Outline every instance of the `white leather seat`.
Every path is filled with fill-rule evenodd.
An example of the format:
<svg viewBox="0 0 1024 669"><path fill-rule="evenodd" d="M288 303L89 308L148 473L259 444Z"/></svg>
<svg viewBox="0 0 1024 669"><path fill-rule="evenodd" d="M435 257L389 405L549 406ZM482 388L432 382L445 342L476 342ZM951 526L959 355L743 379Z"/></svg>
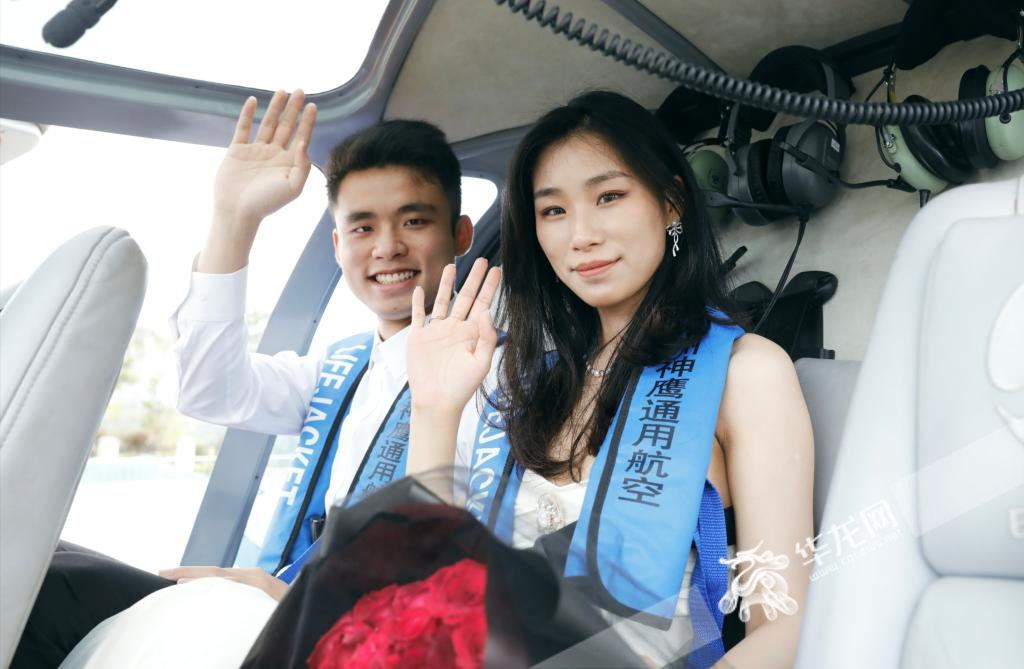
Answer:
<svg viewBox="0 0 1024 669"><path fill-rule="evenodd" d="M795 361L795 366L812 423L815 450L813 496L813 524L815 532L819 531L826 501L855 383L860 369L860 361L854 361L808 358L802 358Z"/></svg>
<svg viewBox="0 0 1024 669"><path fill-rule="evenodd" d="M938 195L915 217L899 246L883 295L856 385L824 511L818 553L804 614L796 666L802 669L1016 667L1024 656L1024 247L1024 179L963 186Z"/></svg>
<svg viewBox="0 0 1024 669"><path fill-rule="evenodd" d="M14 284L9 286L0 287L0 312L5 307L7 303L16 291L20 284Z"/></svg>
<svg viewBox="0 0 1024 669"><path fill-rule="evenodd" d="M0 581L0 666L7 668L51 558L97 430L115 384L129 339L133 332L145 292L146 262L137 244L122 230L107 227L90 229L62 245L6 300L0 313Z"/></svg>

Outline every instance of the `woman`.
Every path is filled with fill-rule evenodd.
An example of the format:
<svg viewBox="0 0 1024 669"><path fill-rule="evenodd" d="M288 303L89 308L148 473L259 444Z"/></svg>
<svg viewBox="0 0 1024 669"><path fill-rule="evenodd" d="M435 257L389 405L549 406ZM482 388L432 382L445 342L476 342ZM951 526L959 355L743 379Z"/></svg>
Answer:
<svg viewBox="0 0 1024 669"><path fill-rule="evenodd" d="M690 666L711 666L723 655L721 610L736 596L735 573L716 573L716 566L739 553L749 562L770 565L776 576L746 581L745 602L767 602L750 608L744 638L723 656L727 666L789 667L794 659L810 566L787 555L812 535L811 510L813 451L810 423L792 363L782 349L756 334L744 334L728 316L718 248L692 174L669 134L641 105L614 93L592 91L547 114L524 136L510 167L501 217L505 299L501 315L508 326L495 394L474 453L454 453L458 413L486 377L498 342L488 311L498 283L498 271L478 261L446 318L426 322L422 290L414 294L413 330L408 341L409 378L413 399L410 474L459 461L470 463L468 506L520 546L550 532L565 537L561 560L567 577L588 587L611 620L632 619L615 629L654 664L667 664L689 650ZM448 313L455 268L447 268L432 314ZM727 555L723 536L731 514L736 528Z"/></svg>

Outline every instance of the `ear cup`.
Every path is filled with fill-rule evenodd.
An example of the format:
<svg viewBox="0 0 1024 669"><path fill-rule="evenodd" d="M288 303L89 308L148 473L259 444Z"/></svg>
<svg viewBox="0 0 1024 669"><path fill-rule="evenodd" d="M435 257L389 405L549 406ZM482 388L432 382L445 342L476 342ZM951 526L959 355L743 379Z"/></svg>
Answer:
<svg viewBox="0 0 1024 669"><path fill-rule="evenodd" d="M972 171L958 144L952 126L948 125L927 126L923 125L916 126L909 125L900 127L908 148L924 167L940 178L950 183L959 184L967 180ZM906 102L930 102L926 98L916 95L906 97Z"/></svg>
<svg viewBox="0 0 1024 669"><path fill-rule="evenodd" d="M973 169L976 170L992 168L998 164L999 159L992 150L987 137L985 119L974 119L959 122L954 126L959 136L959 141L963 148L965 156ZM960 80L958 98L962 100L981 98L987 95L986 90L986 83L991 72L985 65L980 65L964 72Z"/></svg>
<svg viewBox="0 0 1024 669"><path fill-rule="evenodd" d="M922 164L906 146L906 141L899 126L883 126L880 133L886 141L880 148L889 164L898 171L905 181L918 190L926 190L932 193L938 193L946 187L947 183L926 168Z"/></svg>
<svg viewBox="0 0 1024 669"><path fill-rule="evenodd" d="M751 144L747 157L747 178L753 202L763 204L785 204L773 200L768 191L766 171L769 151L771 147L771 140L763 139ZM769 221L782 219L786 214L761 211L760 214Z"/></svg>
<svg viewBox="0 0 1024 669"><path fill-rule="evenodd" d="M806 121L795 126L786 133L786 141L822 167L829 176L821 174L821 170L812 163L801 164L796 157L779 149L782 154L781 167L781 180L787 202L804 208L819 209L827 205L834 199L838 186L838 175L842 158L843 148L833 128L820 121Z"/></svg>
<svg viewBox="0 0 1024 669"><path fill-rule="evenodd" d="M759 201L753 194L753 186L750 176L750 159L749 155L754 145L750 144L743 144L736 149L732 159L734 163L730 165L730 174L727 187L727 192L730 197L746 203L755 203ZM761 211L746 207L732 207L734 213L744 222L750 225L758 226L765 225L772 221Z"/></svg>
<svg viewBox="0 0 1024 669"><path fill-rule="evenodd" d="M986 118L984 122L988 141L995 155L1003 161L1011 161L1024 158L1024 110L1010 113L1010 123L1003 123L998 116ZM1007 76L1007 87L1009 91L1024 89L1024 70L1014 64L1009 66L1006 72ZM1003 92L1002 72L1001 68L989 74L987 85L987 93Z"/></svg>
<svg viewBox="0 0 1024 669"><path fill-rule="evenodd" d="M767 159L766 176L766 184L769 195L774 201L780 204L791 204L784 190L782 165L785 155L780 146L781 142L786 141L789 130L795 126L790 125L779 128L772 139Z"/></svg>
<svg viewBox="0 0 1024 669"><path fill-rule="evenodd" d="M729 172L727 162L717 153L710 150L698 150L686 157L698 186L702 192L715 192L726 194ZM718 225L723 223L730 209L723 207L708 207L709 216L713 224Z"/></svg>

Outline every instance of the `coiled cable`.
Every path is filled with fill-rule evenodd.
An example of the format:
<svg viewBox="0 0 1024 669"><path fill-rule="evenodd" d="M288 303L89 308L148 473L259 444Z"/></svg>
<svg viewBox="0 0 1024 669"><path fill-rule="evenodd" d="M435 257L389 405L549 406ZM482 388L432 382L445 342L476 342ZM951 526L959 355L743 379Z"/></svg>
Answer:
<svg viewBox="0 0 1024 669"><path fill-rule="evenodd" d="M743 80L684 61L608 30L582 17L575 20L572 12L562 13L558 5L547 6L546 0L494 0L497 6L506 5L513 14L522 14L527 21L535 21L542 27L549 27L554 33L638 70L672 81L697 91L750 106L806 118L831 121L838 124L887 125L934 125L998 116L1024 109L1024 90L1018 90L966 100L919 103L890 103L858 102L798 93L747 80Z"/></svg>

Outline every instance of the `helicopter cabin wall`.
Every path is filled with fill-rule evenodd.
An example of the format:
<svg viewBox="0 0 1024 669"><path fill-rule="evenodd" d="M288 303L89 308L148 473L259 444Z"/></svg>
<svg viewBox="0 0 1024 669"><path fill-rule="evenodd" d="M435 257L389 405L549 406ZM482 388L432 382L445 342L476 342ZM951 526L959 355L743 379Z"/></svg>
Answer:
<svg viewBox="0 0 1024 669"><path fill-rule="evenodd" d="M388 118L420 118L439 124L451 142L530 125L547 111L587 89L609 88L631 96L649 109L655 109L676 86L670 82L645 74L569 41L534 22L528 22L491 2L463 2L459 0L443 0L436 2L413 43L396 80L383 117ZM556 3L565 12L592 20L627 39L649 44L649 37L606 4L589 0L561 0Z"/></svg>
<svg viewBox="0 0 1024 669"><path fill-rule="evenodd" d="M863 358L887 276L901 238L920 207L917 194L881 188L856 190L840 189L833 203L812 215L790 276L809 270L829 271L839 278L835 295L824 306L824 348L835 350L837 359L858 360ZM989 36L949 45L928 62L911 71L896 71L896 94L899 101L915 93L934 101L957 100L960 77L967 70L983 63L993 70L1003 63L1014 47L1010 42ZM734 285L757 280L774 290L795 242L798 222L792 218L760 227L748 225L731 215L721 229L722 252L726 256L743 244L749 248L732 273ZM841 170L844 180L853 182L892 178L895 174L879 159L873 127L859 125L847 127L847 144ZM1024 174L1024 160L1017 160L974 174L967 183L1000 181ZM863 100L882 76L881 69L854 78L856 100ZM754 135L753 140L773 136L777 128L797 120L780 114L766 133ZM884 101L884 87L873 96L873 101Z"/></svg>

